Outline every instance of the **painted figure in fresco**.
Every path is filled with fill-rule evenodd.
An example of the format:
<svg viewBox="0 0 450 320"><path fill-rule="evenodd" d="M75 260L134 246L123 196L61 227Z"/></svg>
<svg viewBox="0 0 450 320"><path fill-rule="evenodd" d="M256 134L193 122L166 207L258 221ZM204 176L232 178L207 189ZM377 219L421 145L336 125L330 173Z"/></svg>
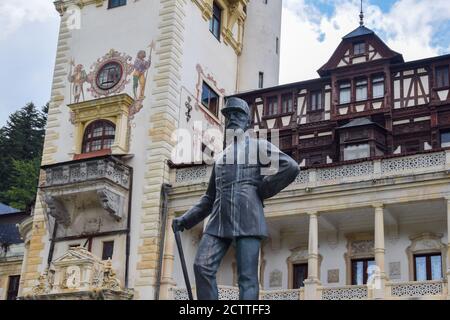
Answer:
<svg viewBox="0 0 450 320"><path fill-rule="evenodd" d="M84 102L85 97L84 96L84 84L87 80L87 74L84 69L83 65L79 64L75 66L75 62L72 58L70 65L70 70L68 78L69 82L72 83L71 90L74 100L75 103L78 103L80 100L81 95L82 97Z"/></svg>
<svg viewBox="0 0 450 320"><path fill-rule="evenodd" d="M251 122L250 110L246 102L237 98L229 98L222 112L225 117L227 146L223 152L219 154L214 165L206 193L197 204L182 216L173 220L172 228L176 232L192 228L210 215L210 218L200 242L194 264L197 298L201 300L218 300L218 290L216 280L216 274L221 262L231 245L236 248L236 255L240 300L258 300L259 292L258 269L260 246L262 239L269 237L263 209L263 200L274 196L294 181L299 173L299 167L295 160L282 152L274 145L266 140L253 137L247 131ZM270 154L270 170L266 156Z"/></svg>
<svg viewBox="0 0 450 320"><path fill-rule="evenodd" d="M134 63L133 84L133 89L134 99L141 101L146 97L144 97L147 74L147 70L151 67L151 53L147 62L146 59L146 50L140 50L137 55L136 59ZM139 94L137 93L139 88Z"/></svg>

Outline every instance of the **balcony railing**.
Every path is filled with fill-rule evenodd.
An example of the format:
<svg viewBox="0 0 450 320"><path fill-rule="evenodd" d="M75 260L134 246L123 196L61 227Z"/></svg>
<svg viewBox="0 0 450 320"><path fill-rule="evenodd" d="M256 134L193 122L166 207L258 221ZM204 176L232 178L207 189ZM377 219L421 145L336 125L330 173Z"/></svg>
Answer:
<svg viewBox="0 0 450 320"><path fill-rule="evenodd" d="M130 175L130 168L122 164L116 159L112 157L108 157L106 158L97 158L89 160L77 161L47 166L42 168L45 172L45 181L41 187L52 187L104 179L121 186L126 189L129 189Z"/></svg>
<svg viewBox="0 0 450 320"><path fill-rule="evenodd" d="M413 282L391 283L387 284L388 291L392 297L397 298L412 298L429 297L444 296L445 281L424 281L422 282Z"/></svg>
<svg viewBox="0 0 450 320"><path fill-rule="evenodd" d="M268 291L260 290L260 300L304 300L304 289L284 290L266 290ZM239 300L239 288L230 286L219 286L219 300ZM170 290L172 290L174 300L188 300L187 289L175 287ZM195 287L193 291L195 292Z"/></svg>
<svg viewBox="0 0 450 320"><path fill-rule="evenodd" d="M447 284L445 280L439 281L409 282L386 282L386 296L383 298L389 300L396 299L446 299L447 295ZM319 287L318 289L320 300L366 300L370 298L368 286L364 285L348 285L350 286L332 287ZM269 290L260 290L260 300L305 300L304 288L299 289ZM219 300L239 300L239 287L219 286ZM174 300L188 300L187 289L175 287L170 290L172 290Z"/></svg>
<svg viewBox="0 0 450 320"><path fill-rule="evenodd" d="M450 170L450 149L445 151L429 152L406 156L393 156L366 161L338 164L317 168L302 170L293 184L293 187L300 187L304 188L326 186L346 183L368 181L375 181L381 179L420 174ZM174 175L173 180L175 186L189 185L199 183L206 183L208 181L212 166L197 166L192 167L177 169Z"/></svg>
<svg viewBox="0 0 450 320"><path fill-rule="evenodd" d="M368 289L366 285L360 286L352 286L334 287L328 288L324 287L321 289L322 293L322 300L364 300L368 298Z"/></svg>

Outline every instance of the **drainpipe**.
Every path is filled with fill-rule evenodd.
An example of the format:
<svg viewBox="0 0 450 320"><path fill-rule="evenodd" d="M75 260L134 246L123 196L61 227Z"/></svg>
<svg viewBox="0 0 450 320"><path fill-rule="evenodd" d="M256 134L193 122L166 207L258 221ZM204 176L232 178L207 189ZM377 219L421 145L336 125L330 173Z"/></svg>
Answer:
<svg viewBox="0 0 450 320"><path fill-rule="evenodd" d="M50 265L53 259L54 250L55 246L55 241L57 233L58 225L57 221L55 219L53 232L52 234L51 243L48 256L47 263L47 267L49 270L50 266Z"/></svg>
<svg viewBox="0 0 450 320"><path fill-rule="evenodd" d="M162 203L160 215L160 238L159 255L159 259L157 272L155 294L155 300L159 300L161 283L162 270L163 258L165 242L167 222L168 212L168 194L173 186L164 182L161 189L161 195Z"/></svg>
<svg viewBox="0 0 450 320"><path fill-rule="evenodd" d="M133 176L134 174L133 167L129 166L130 172L130 185L129 189L128 210L128 219L127 224L126 245L126 250L125 281L125 288L128 288L129 281L128 278L129 273L130 243L131 220L132 203L133 187Z"/></svg>

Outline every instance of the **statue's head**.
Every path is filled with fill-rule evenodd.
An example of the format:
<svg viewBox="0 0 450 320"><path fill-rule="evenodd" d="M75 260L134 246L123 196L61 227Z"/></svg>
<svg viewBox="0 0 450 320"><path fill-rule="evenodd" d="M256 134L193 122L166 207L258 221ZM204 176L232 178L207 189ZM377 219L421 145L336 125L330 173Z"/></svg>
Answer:
<svg viewBox="0 0 450 320"><path fill-rule="evenodd" d="M145 59L146 57L146 51L144 50L140 50L137 55L137 58L140 59Z"/></svg>
<svg viewBox="0 0 450 320"><path fill-rule="evenodd" d="M246 101L234 97L230 97L232 98L228 98L225 106L222 110L222 113L225 117L225 126L226 130L236 130L240 129L245 131L249 128L250 124L250 109Z"/></svg>

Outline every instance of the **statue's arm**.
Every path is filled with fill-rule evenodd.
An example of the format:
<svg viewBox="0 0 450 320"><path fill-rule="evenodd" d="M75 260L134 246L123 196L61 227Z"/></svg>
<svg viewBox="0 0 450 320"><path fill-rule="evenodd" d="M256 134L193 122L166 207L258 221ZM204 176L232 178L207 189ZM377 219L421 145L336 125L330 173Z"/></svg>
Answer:
<svg viewBox="0 0 450 320"><path fill-rule="evenodd" d="M190 229L205 219L209 215L211 214L212 209L215 199L216 194L215 173L215 167L213 167L207 190L198 203L182 216L183 225L186 229Z"/></svg>
<svg viewBox="0 0 450 320"><path fill-rule="evenodd" d="M266 148L269 148L271 152L271 159L279 159L278 166L278 171L274 170L274 174L270 175L265 175L258 189L259 194L262 200L270 198L274 196L280 192L294 181L298 175L300 171L298 163L293 159L289 156L284 153L271 143L266 142Z"/></svg>

